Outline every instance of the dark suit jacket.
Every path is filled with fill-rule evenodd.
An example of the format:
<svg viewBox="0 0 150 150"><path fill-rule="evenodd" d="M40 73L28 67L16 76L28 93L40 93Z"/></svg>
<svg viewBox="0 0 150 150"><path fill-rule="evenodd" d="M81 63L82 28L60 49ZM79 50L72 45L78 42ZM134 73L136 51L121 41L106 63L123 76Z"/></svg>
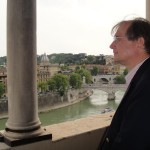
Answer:
<svg viewBox="0 0 150 150"><path fill-rule="evenodd" d="M106 134L101 150L150 150L150 58L148 58L141 66L136 73L131 82L128 89L121 102L114 116L110 126Z"/></svg>

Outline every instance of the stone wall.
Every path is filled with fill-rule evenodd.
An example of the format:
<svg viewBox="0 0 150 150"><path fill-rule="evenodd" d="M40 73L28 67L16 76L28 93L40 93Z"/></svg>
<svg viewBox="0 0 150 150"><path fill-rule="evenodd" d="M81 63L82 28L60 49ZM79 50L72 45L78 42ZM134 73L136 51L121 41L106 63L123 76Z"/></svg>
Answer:
<svg viewBox="0 0 150 150"><path fill-rule="evenodd" d="M60 107L66 106L73 103L77 102L84 99L92 94L92 90L82 89L72 89L70 90L69 90L65 93L63 97L60 97L57 93L53 93L49 92L48 93L40 94L38 97L38 103L39 111L44 111L57 108ZM0 102L0 117L8 113L8 102L6 98L5 99L1 99Z"/></svg>
<svg viewBox="0 0 150 150"><path fill-rule="evenodd" d="M0 116L8 113L8 102L7 98L2 98L4 99L0 99Z"/></svg>
<svg viewBox="0 0 150 150"><path fill-rule="evenodd" d="M82 89L70 89L72 90L68 90L64 95L65 96L60 97L57 93L48 93L40 95L39 96L38 101L39 111L57 108L59 107L66 106L73 103L77 102L84 99L92 94L92 90Z"/></svg>

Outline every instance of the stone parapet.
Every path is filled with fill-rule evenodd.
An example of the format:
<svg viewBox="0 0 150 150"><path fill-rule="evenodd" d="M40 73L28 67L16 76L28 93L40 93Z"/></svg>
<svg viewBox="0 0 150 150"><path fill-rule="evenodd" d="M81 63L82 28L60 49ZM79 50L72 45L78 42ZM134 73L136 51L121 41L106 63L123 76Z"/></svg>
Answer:
<svg viewBox="0 0 150 150"><path fill-rule="evenodd" d="M41 141L23 145L15 147L10 147L6 145L2 142L0 142L0 150L2 149L9 150L35 150L33 149L40 150L42 149L45 150L85 150L83 149L90 150L97 150L98 147L101 140L106 129L109 125L112 119L114 113L112 111L111 113L107 113L103 114L95 115L89 117L76 120L48 126L43 127L47 133L51 133L53 138L45 141Z"/></svg>

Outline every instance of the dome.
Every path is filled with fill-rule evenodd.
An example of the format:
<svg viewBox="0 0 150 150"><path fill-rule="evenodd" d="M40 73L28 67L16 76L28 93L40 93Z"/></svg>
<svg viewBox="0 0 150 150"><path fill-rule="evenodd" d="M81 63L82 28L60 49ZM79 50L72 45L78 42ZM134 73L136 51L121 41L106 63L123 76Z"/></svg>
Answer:
<svg viewBox="0 0 150 150"><path fill-rule="evenodd" d="M47 57L46 53L44 53L41 58L41 62L49 62L49 58Z"/></svg>

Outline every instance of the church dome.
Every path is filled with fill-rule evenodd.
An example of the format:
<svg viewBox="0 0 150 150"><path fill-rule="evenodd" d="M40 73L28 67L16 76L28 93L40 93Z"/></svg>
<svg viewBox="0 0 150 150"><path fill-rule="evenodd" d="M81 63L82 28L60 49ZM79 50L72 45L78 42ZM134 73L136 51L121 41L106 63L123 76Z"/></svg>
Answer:
<svg viewBox="0 0 150 150"><path fill-rule="evenodd" d="M46 53L44 53L41 58L41 62L49 62L49 58L47 57Z"/></svg>

